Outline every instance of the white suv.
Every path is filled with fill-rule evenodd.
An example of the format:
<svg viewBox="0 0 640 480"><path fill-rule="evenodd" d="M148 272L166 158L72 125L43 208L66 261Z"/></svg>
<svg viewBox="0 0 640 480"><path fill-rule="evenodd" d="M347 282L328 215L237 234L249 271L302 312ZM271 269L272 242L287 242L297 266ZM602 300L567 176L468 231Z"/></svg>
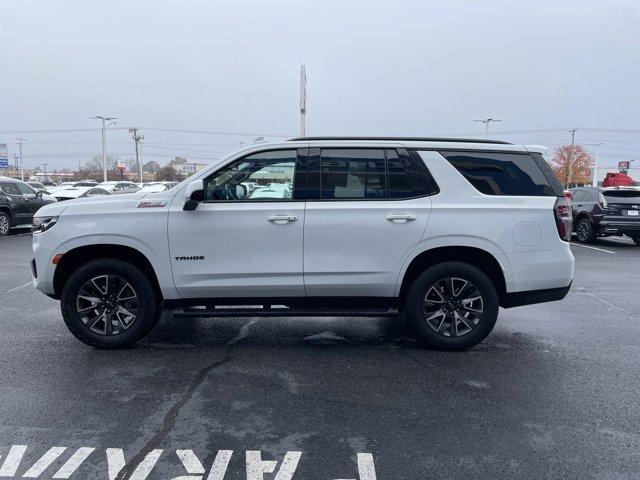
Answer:
<svg viewBox="0 0 640 480"><path fill-rule="evenodd" d="M536 149L501 142L457 139L313 137L253 146L240 150L167 191L85 199L49 205L39 211L34 222L32 274L35 287L42 292L61 301L62 316L71 332L83 342L100 348L128 346L145 336L156 324L163 308L175 308L181 316L384 316L402 314L409 319L427 345L447 349L463 349L481 342L494 327L499 308L564 299L572 283L574 260L568 243L571 233L571 209L554 174Z"/></svg>

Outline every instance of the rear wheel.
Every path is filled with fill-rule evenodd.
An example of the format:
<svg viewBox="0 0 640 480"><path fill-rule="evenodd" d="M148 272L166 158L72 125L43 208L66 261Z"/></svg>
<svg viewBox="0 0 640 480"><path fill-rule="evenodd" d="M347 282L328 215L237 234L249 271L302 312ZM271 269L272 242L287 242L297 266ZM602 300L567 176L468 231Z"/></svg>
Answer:
<svg viewBox="0 0 640 480"><path fill-rule="evenodd" d="M156 324L161 314L161 307L151 282L140 270L126 262L114 259L100 259L89 262L74 272L67 281L61 295L61 307L64 320L70 331L80 340L89 345L100 348L120 348L130 346L148 334Z"/></svg>
<svg viewBox="0 0 640 480"><path fill-rule="evenodd" d="M475 345L485 339L493 328L497 319L499 304L496 289L489 277L475 266L461 262L446 262L430 267L416 278L408 293L406 303L406 316L427 346L451 350L462 350Z"/></svg>
<svg viewBox="0 0 640 480"><path fill-rule="evenodd" d="M640 235L636 235L631 237L635 244L639 246L640 246Z"/></svg>
<svg viewBox="0 0 640 480"><path fill-rule="evenodd" d="M582 243L593 243L596 237L595 233L594 228L591 222L588 218L583 218L578 221L576 225L576 229L577 239Z"/></svg>
<svg viewBox="0 0 640 480"><path fill-rule="evenodd" d="M9 215L5 212L4 211L0 211L0 236L5 236L9 234L9 230L11 226L11 219Z"/></svg>

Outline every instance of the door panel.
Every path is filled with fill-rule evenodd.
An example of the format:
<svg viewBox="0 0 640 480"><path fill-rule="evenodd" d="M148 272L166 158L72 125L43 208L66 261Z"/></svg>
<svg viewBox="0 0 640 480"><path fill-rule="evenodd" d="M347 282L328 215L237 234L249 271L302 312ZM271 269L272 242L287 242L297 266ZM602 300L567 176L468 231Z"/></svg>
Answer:
<svg viewBox="0 0 640 480"><path fill-rule="evenodd" d="M169 238L174 280L178 292L185 297L281 297L304 296L303 269L303 251L304 203L292 199L297 153L295 148L260 152L241 158L221 168L204 179L204 201L193 211L182 211L184 199L174 199L169 218Z"/></svg>
<svg viewBox="0 0 640 480"><path fill-rule="evenodd" d="M225 203L203 203L194 211L186 211L172 208L169 218L169 238L172 266L175 284L178 291L183 297L247 297L304 296L302 261L302 246L304 218L304 202L240 203L229 202ZM205 257L195 261L189 257Z"/></svg>
<svg viewBox="0 0 640 480"><path fill-rule="evenodd" d="M4 193L8 196L14 205L11 209L13 218L13 225L19 225L25 224L31 222L32 214L31 208L18 186L17 182L0 182L0 187Z"/></svg>
<svg viewBox="0 0 640 480"><path fill-rule="evenodd" d="M305 288L308 296L393 296L400 268L406 258L421 239L426 228L431 208L430 198L425 197L415 199L396 201L354 201L336 202L308 201L305 214L304 249Z"/></svg>

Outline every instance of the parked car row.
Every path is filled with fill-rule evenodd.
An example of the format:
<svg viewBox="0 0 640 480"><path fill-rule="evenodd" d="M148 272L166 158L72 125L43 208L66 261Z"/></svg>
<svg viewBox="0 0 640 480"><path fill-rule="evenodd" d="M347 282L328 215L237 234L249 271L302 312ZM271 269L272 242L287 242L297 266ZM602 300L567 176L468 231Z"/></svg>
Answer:
<svg viewBox="0 0 640 480"><path fill-rule="evenodd" d="M0 236L8 235L10 228L31 225L33 216L37 210L46 204L80 198L139 192L160 192L174 187L178 182L154 182L139 184L127 181L111 181L99 183L93 179L82 180L75 182L64 182L55 186L48 185L35 181L23 182L19 180L7 177L0 177Z"/></svg>
<svg viewBox="0 0 640 480"><path fill-rule="evenodd" d="M628 187L584 187L571 189L573 220L574 229L578 241L585 243L592 243L597 237L622 236L626 235L632 239L636 245L640 246L640 188Z"/></svg>

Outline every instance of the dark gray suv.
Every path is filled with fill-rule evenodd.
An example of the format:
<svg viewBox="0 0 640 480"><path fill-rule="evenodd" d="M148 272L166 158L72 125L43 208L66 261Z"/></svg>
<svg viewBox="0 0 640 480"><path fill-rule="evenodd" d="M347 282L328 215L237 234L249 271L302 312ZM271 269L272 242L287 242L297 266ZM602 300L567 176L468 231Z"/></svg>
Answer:
<svg viewBox="0 0 640 480"><path fill-rule="evenodd" d="M0 236L7 236L10 228L16 226L31 224L34 215L38 209L53 201L43 198L42 192L36 192L32 187L25 183L18 180L7 177L0 177Z"/></svg>

